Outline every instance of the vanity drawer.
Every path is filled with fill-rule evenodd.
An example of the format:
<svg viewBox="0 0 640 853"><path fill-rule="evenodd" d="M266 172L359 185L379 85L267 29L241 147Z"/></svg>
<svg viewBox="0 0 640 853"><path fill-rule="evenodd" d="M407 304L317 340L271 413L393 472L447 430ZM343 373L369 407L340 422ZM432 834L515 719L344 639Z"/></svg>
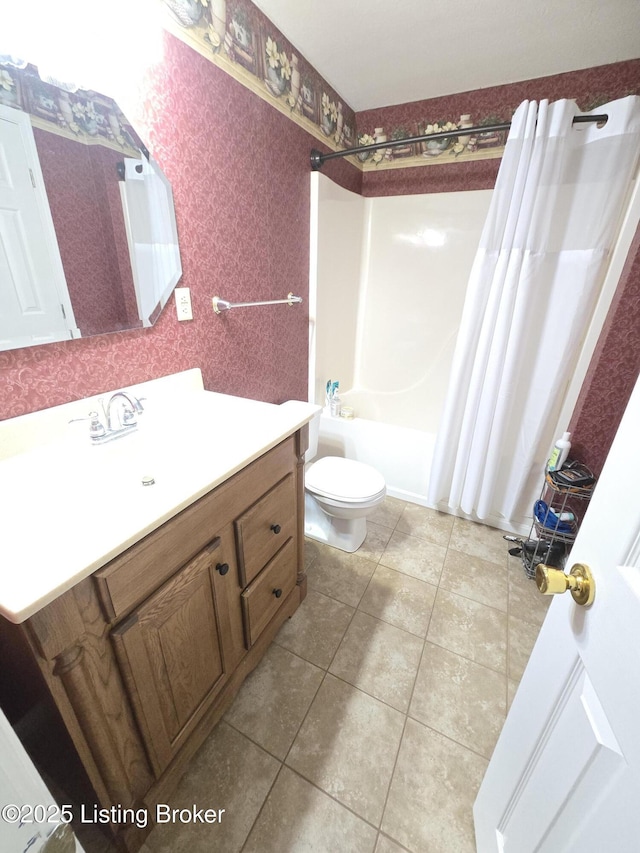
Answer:
<svg viewBox="0 0 640 853"><path fill-rule="evenodd" d="M259 500L235 522L237 539L241 587L246 587L258 575L269 561L289 538L295 536L296 528L296 502L295 479L293 474L289 474Z"/></svg>
<svg viewBox="0 0 640 853"><path fill-rule="evenodd" d="M251 647L295 586L296 582L296 551L294 539L289 539L254 581L243 592L241 597L247 647Z"/></svg>

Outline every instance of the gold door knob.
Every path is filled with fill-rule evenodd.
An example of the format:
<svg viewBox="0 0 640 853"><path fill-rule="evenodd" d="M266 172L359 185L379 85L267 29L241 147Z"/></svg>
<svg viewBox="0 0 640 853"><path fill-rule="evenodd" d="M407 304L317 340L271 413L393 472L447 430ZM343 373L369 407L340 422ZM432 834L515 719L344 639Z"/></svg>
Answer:
<svg viewBox="0 0 640 853"><path fill-rule="evenodd" d="M577 604L585 606L592 604L595 596L595 582L592 574L587 565L576 563L571 569L569 575L565 575L563 571L541 563L537 565L535 575L536 583L540 592L546 595L561 594L569 590Z"/></svg>

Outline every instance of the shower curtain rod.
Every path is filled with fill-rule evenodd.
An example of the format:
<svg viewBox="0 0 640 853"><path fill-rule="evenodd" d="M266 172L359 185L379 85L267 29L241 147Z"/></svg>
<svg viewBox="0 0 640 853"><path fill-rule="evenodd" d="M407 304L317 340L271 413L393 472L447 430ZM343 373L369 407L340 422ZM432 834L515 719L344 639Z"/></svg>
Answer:
<svg viewBox="0 0 640 853"><path fill-rule="evenodd" d="M458 129L453 131L446 131L394 140L386 141L324 154L317 149L312 149L310 157L312 171L318 171L326 161L354 154L359 154L386 148L391 148L426 141L431 141L468 135L506 130L510 130L511 122L497 124ZM605 113L598 115L578 115L574 117L573 123L607 122L608 117Z"/></svg>

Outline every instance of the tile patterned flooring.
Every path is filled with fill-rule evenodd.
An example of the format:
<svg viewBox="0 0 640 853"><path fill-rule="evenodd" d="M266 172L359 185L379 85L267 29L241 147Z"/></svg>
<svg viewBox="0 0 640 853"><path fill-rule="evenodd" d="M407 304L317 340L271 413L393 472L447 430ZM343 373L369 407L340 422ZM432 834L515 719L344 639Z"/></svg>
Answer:
<svg viewBox="0 0 640 853"><path fill-rule="evenodd" d="M241 853L285 853L292 850L337 853L474 853L472 804L548 605L524 574L520 561L509 556L501 532L389 497L370 519L367 540L355 555L307 541L308 596L296 613L283 627L261 663L244 684L229 711L196 756L172 800L172 805L227 809L221 823L213 826L173 825L157 827L148 838L143 853Z"/></svg>

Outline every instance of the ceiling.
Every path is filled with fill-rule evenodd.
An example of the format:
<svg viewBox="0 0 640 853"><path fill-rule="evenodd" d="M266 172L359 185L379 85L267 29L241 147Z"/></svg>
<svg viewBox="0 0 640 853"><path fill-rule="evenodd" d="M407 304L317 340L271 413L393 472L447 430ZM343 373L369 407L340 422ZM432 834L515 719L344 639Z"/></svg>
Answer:
<svg viewBox="0 0 640 853"><path fill-rule="evenodd" d="M640 57L640 0L425 0L252 0L355 111L415 101L632 59Z"/></svg>

